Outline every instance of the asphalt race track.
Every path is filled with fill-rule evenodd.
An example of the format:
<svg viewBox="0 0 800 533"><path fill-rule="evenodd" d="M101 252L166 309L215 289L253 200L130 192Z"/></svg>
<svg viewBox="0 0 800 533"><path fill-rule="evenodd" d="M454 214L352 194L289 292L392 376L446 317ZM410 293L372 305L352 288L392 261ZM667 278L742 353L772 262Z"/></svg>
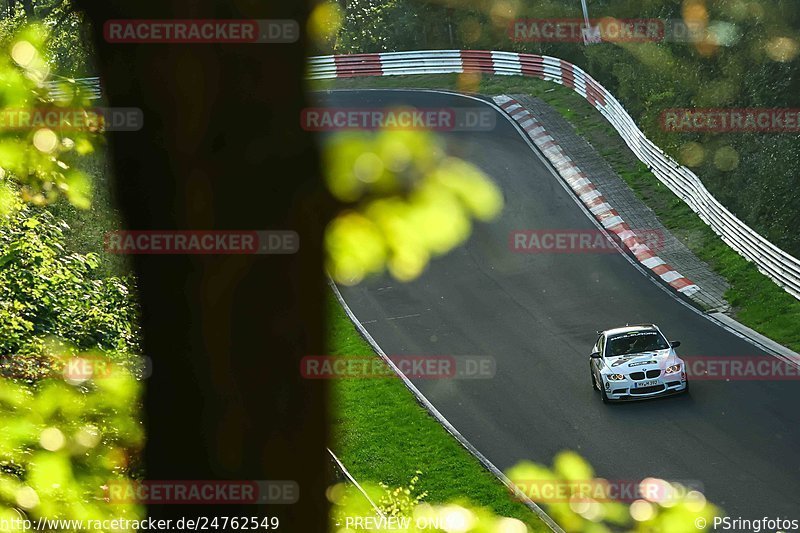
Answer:
<svg viewBox="0 0 800 533"><path fill-rule="evenodd" d="M800 381L693 381L688 395L605 406L590 385L588 354L599 330L631 323L657 323L671 340L682 340L679 355L732 356L767 356L751 344L718 326L669 295L619 253L520 254L509 250L509 232L522 229L595 230L595 225L508 121L498 115L494 131L444 132L451 152L481 167L502 188L507 206L493 223L476 225L468 244L433 262L419 280L404 284L383 276L341 291L348 305L387 354L432 355L492 355L498 366L493 380L414 380L415 385L466 438L502 471L524 458L548 464L560 449L575 449L593 464L599 476L620 481L650 477L699 482L709 500L723 508L728 516L754 519L766 516L800 519ZM403 104L419 107L473 107L481 104L458 96L422 91L339 91L319 94L324 105L372 108Z"/></svg>

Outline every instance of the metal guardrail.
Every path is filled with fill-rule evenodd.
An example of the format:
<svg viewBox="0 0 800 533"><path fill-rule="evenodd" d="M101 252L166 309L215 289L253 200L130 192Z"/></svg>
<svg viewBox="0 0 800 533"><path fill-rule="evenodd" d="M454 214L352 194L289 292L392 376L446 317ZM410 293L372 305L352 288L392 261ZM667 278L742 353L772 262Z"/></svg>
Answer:
<svg viewBox="0 0 800 533"><path fill-rule="evenodd" d="M636 156L649 167L655 176L680 198L734 250L757 266L759 270L796 298L800 299L800 260L777 247L737 218L712 195L693 172L676 162L646 137L616 98L589 75L575 65L554 57L522 53L494 51L425 50L419 51L319 56L309 58L307 74L308 79L326 79L348 77L425 74L472 73L487 73L499 75L522 75L554 82L571 88L583 97L601 113L617 131ZM74 81L96 98L101 96L99 78L85 78Z"/></svg>
<svg viewBox="0 0 800 533"><path fill-rule="evenodd" d="M45 83L51 97L55 100L68 100L78 93L89 99L98 99L102 97L100 82L99 77L92 77L90 78L64 79L51 81Z"/></svg>
<svg viewBox="0 0 800 533"><path fill-rule="evenodd" d="M464 73L484 73L528 76L558 83L573 89L603 114L638 158L648 166L655 176L680 198L734 250L757 266L759 270L796 298L800 299L800 260L777 247L737 218L712 195L693 172L676 162L646 137L616 98L589 75L575 65L554 57L522 53L490 51L428 50L421 51L310 57L307 78L316 79L367 76Z"/></svg>

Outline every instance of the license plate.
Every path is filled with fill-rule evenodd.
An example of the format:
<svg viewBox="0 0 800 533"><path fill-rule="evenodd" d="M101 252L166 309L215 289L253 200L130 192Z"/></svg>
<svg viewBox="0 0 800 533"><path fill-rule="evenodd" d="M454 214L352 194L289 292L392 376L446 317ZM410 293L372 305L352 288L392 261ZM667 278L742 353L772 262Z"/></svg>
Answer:
<svg viewBox="0 0 800 533"><path fill-rule="evenodd" d="M636 388L640 388L654 386L659 384L659 380L647 380L649 381L645 381L637 382L635 385Z"/></svg>

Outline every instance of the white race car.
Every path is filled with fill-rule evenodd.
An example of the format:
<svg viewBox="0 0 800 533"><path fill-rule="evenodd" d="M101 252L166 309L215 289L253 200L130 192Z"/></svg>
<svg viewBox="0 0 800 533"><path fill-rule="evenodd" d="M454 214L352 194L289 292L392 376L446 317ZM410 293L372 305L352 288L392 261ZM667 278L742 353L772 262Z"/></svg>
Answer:
<svg viewBox="0 0 800 533"><path fill-rule="evenodd" d="M622 327L599 332L599 337L591 352L589 361L593 387L600 391L604 403L612 401L642 399L688 391L688 385L685 362L677 356L674 349L680 345L679 341L668 341L655 324Z"/></svg>

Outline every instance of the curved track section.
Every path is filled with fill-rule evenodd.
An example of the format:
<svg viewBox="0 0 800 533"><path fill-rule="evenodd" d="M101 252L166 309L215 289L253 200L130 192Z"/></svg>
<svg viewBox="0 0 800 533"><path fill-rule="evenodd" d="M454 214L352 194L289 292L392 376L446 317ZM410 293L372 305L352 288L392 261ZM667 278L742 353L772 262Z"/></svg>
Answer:
<svg viewBox="0 0 800 533"><path fill-rule="evenodd" d="M492 355L497 362L495 378L482 380L414 380L415 384L460 433L502 470L524 459L548 463L562 449L575 449L594 465L599 476L626 481L650 476L700 482L708 499L722 507L728 516L800 518L800 410L797 406L798 381L694 381L689 395L618 405L604 405L590 386L587 356L598 330L630 323L656 322L669 337L682 340L681 355L772 357L713 322L659 286L620 253L582 254L518 254L508 248L509 232L522 229L595 230L595 223L512 125L499 113L494 131L445 133L450 152L480 166L503 190L507 207L494 223L477 225L467 245L433 262L421 278L405 285L386 277L373 278L356 287L340 288L349 307L387 354L440 355ZM444 107L474 107L480 103L457 95L420 91L335 91L322 94L322 103L330 106L376 108L405 104L421 108Z"/></svg>

